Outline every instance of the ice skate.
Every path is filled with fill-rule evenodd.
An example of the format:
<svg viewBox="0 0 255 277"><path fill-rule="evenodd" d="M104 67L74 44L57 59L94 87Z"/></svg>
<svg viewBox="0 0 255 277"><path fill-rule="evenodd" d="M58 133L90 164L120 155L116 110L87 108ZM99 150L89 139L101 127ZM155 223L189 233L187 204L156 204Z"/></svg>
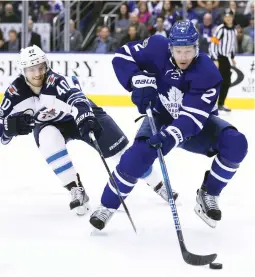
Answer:
<svg viewBox="0 0 255 277"><path fill-rule="evenodd" d="M93 212L90 218L90 223L96 228L100 230L102 230L106 225L113 215L115 210L113 209L109 209L101 205Z"/></svg>
<svg viewBox="0 0 255 277"><path fill-rule="evenodd" d="M72 199L69 206L71 210L75 209L77 215L81 216L87 214L90 209L89 202L89 198L85 191L85 190L80 180L80 178L78 174L77 173L78 185L79 186L73 186L70 191L71 197Z"/></svg>
<svg viewBox="0 0 255 277"><path fill-rule="evenodd" d="M162 183L164 182L160 182L154 189L155 192L163 199L167 202L168 202L168 197L166 188L164 184ZM172 190L173 195L173 199L176 201L178 197L178 193L176 191Z"/></svg>
<svg viewBox="0 0 255 277"><path fill-rule="evenodd" d="M195 207L195 211L198 216L207 224L211 227L215 228L217 224L218 223L216 222L221 220L221 211L218 206L218 196L213 196L208 194L206 190L206 188L203 183L202 187L201 188L197 190L197 196L196 198L197 204ZM205 178L206 180L206 176L210 173L208 172L210 171L206 172Z"/></svg>

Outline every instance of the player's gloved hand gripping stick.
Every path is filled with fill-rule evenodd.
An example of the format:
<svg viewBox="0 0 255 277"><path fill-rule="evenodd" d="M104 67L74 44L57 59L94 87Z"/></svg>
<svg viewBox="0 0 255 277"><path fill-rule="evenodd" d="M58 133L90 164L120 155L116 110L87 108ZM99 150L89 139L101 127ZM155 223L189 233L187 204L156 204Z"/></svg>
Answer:
<svg viewBox="0 0 255 277"><path fill-rule="evenodd" d="M161 167L162 173L168 196L168 201L171 208L176 230L177 235L182 254L183 258L185 262L191 265L205 265L209 264L215 260L217 256L217 254L203 255L197 255L189 252L186 247L184 241L183 234L181 228L180 222L175 203L173 196L172 190L168 174L164 159L160 145L157 150L159 161ZM157 131L153 116L152 111L149 104L146 110L150 125L153 135L157 134Z"/></svg>
<svg viewBox="0 0 255 277"><path fill-rule="evenodd" d="M27 110L22 112L18 112L10 115L4 119L4 133L7 137L11 137L21 135L26 135L32 132L35 126L35 121L33 117L33 114L30 113L31 110Z"/></svg>

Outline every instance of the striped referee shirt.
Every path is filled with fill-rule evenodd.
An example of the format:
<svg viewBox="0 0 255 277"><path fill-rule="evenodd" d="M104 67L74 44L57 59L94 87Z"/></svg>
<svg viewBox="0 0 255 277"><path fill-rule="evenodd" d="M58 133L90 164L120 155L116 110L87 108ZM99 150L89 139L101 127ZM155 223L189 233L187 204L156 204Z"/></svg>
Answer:
<svg viewBox="0 0 255 277"><path fill-rule="evenodd" d="M213 60L217 60L219 55L222 56L229 58L234 58L235 54L236 37L237 33L235 27L228 27L224 24L222 24L217 27L213 36L212 39L210 46L210 53Z"/></svg>

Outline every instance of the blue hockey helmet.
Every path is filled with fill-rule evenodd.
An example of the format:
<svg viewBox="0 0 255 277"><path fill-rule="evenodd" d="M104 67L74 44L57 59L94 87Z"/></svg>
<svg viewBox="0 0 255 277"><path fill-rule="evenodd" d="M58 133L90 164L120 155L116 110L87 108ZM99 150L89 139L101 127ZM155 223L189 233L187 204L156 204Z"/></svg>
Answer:
<svg viewBox="0 0 255 277"><path fill-rule="evenodd" d="M196 47L196 55L198 55L198 50L199 52L198 45L198 33L194 25L191 21L187 20L185 21L177 21L172 27L170 31L169 39L170 43L170 47L177 46L192 46L192 45Z"/></svg>

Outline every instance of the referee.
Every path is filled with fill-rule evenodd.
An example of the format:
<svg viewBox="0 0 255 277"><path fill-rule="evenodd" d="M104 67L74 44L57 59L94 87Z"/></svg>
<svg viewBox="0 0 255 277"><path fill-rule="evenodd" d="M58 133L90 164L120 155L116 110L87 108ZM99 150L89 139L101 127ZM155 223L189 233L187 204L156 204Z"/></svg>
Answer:
<svg viewBox="0 0 255 277"><path fill-rule="evenodd" d="M229 59L231 58L233 67L236 63L233 56L235 56L236 32L233 22L234 14L230 9L226 9L224 13L223 24L219 25L216 29L210 45L210 51L211 57L214 61L216 66L218 67L223 79L222 83L219 97L218 102L218 107L219 111L231 112L231 110L224 105L228 92L229 88L231 84L231 67Z"/></svg>

